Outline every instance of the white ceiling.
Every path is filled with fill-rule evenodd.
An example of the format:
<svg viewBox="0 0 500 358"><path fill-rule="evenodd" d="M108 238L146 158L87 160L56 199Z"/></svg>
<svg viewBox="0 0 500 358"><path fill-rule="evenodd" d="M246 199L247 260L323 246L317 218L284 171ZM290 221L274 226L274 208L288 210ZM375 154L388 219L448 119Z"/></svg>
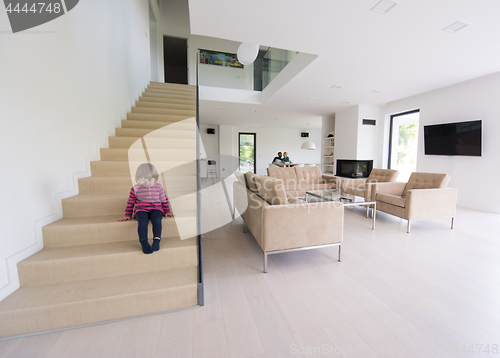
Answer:
<svg viewBox="0 0 500 358"><path fill-rule="evenodd" d="M272 115L278 116L281 112L306 114L305 121L311 114L324 116L357 104L382 104L470 79L500 71L500 0L402 0L385 15L370 11L380 0L189 0L189 11L191 34L215 37L241 42L246 42L320 55L313 62L262 105L262 113L268 111ZM459 20L471 25L455 33L446 32L442 29ZM342 85L340 89L330 88L334 85ZM310 97L317 98L311 102Z"/></svg>

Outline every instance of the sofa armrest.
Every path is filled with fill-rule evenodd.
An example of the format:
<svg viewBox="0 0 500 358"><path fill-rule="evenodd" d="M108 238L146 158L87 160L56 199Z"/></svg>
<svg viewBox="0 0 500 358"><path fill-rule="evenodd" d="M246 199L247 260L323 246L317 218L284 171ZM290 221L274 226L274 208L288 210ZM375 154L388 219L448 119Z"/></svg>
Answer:
<svg viewBox="0 0 500 358"><path fill-rule="evenodd" d="M333 183L334 185L333 189L339 189L340 185L339 186L340 180L340 178L332 174L322 174L322 179L324 183Z"/></svg>
<svg viewBox="0 0 500 358"><path fill-rule="evenodd" d="M438 189L416 189L408 190L406 195L407 207L407 219L413 219L437 217L456 216L457 194L457 189L451 188L440 188Z"/></svg>
<svg viewBox="0 0 500 358"><path fill-rule="evenodd" d="M371 189L374 196L375 194L375 200L376 198L376 193L381 193L399 196L402 196L406 183L402 182L381 182L379 183L371 183Z"/></svg>
<svg viewBox="0 0 500 358"><path fill-rule="evenodd" d="M317 203L313 203L290 205L281 205L267 206L262 208L262 222L261 235L262 239L261 246L264 252L329 244L342 242L343 238L343 227L344 209L343 204L336 202L321 202Z"/></svg>

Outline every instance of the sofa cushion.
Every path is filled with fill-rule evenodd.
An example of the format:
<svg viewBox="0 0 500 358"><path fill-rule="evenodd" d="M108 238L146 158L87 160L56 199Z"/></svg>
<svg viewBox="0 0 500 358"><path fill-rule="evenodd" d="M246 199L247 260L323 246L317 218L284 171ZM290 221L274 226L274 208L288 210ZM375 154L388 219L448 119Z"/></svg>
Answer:
<svg viewBox="0 0 500 358"><path fill-rule="evenodd" d="M237 180L243 185L247 188L248 188L248 183L247 185L246 178L245 173L244 173L240 171L235 171L234 174Z"/></svg>
<svg viewBox="0 0 500 358"><path fill-rule="evenodd" d="M395 170L387 169L372 169L372 170L368 178L368 182L391 182L396 180L399 174L399 171Z"/></svg>
<svg viewBox="0 0 500 358"><path fill-rule="evenodd" d="M268 167L267 170L268 176L279 179L283 181L286 186L287 182L288 181L297 181L297 177L295 169L290 167L283 167L285 168L277 167Z"/></svg>
<svg viewBox="0 0 500 358"><path fill-rule="evenodd" d="M255 181L256 174L252 172L246 172L245 175L247 188L253 192L257 193L258 191L257 185Z"/></svg>
<svg viewBox="0 0 500 358"><path fill-rule="evenodd" d="M406 199L402 197L394 195L381 193L377 193L377 194L376 198L377 202L382 202L396 206L404 208L406 205Z"/></svg>
<svg viewBox="0 0 500 358"><path fill-rule="evenodd" d="M445 188L449 181L451 177L447 174L427 173L417 172L413 172L410 177L406 185L402 196L406 198L406 191L414 189L430 189Z"/></svg>
<svg viewBox="0 0 500 358"><path fill-rule="evenodd" d="M320 184L324 183L320 168L318 167L299 167L294 169L296 172L297 178L299 182L299 184L303 185L304 183L308 185L311 184Z"/></svg>
<svg viewBox="0 0 500 358"><path fill-rule="evenodd" d="M256 175L254 178L257 187L259 196L266 201L269 205L284 205L288 204L288 202L285 189L282 181L278 179L265 176Z"/></svg>

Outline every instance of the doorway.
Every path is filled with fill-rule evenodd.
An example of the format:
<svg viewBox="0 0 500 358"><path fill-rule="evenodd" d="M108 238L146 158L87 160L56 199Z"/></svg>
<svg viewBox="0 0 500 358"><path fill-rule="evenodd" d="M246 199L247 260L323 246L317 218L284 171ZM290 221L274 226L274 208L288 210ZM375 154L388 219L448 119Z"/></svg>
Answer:
<svg viewBox="0 0 500 358"><path fill-rule="evenodd" d="M151 81L161 81L158 77L158 55L157 26L157 22L151 4L149 4L149 27L150 49L150 75Z"/></svg>
<svg viewBox="0 0 500 358"><path fill-rule="evenodd" d="M418 132L419 124L419 109L402 113L391 115L390 128L389 153L388 169L397 169L400 173L397 181L407 181L412 173L416 171L417 159Z"/></svg>
<svg viewBox="0 0 500 358"><path fill-rule="evenodd" d="M164 58L164 64L165 82L167 83L188 84L188 76L187 53L187 39L164 36L163 40Z"/></svg>
<svg viewBox="0 0 500 358"><path fill-rule="evenodd" d="M256 173L256 133L239 133L239 170L244 173L248 172L252 172Z"/></svg>

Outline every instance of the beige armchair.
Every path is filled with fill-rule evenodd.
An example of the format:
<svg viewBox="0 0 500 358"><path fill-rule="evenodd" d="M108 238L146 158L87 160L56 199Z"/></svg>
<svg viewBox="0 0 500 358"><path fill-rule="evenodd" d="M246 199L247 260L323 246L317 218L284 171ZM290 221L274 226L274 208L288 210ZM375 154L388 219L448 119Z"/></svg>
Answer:
<svg viewBox="0 0 500 358"><path fill-rule="evenodd" d="M423 173L414 172L411 175L408 183L395 182L385 183L378 183L376 187L376 208L381 211L407 220L407 232L410 232L411 220L438 217L451 217L451 229L453 229L456 212L457 194L456 189L446 187L451 177L447 174Z"/></svg>
<svg viewBox="0 0 500 358"><path fill-rule="evenodd" d="M341 186L341 191L342 193L354 195L364 197L368 201L375 200L377 186L376 185L377 183L388 182L394 182L397 178L400 172L396 170L386 169L372 169L372 170L368 178L362 179L342 179Z"/></svg>

